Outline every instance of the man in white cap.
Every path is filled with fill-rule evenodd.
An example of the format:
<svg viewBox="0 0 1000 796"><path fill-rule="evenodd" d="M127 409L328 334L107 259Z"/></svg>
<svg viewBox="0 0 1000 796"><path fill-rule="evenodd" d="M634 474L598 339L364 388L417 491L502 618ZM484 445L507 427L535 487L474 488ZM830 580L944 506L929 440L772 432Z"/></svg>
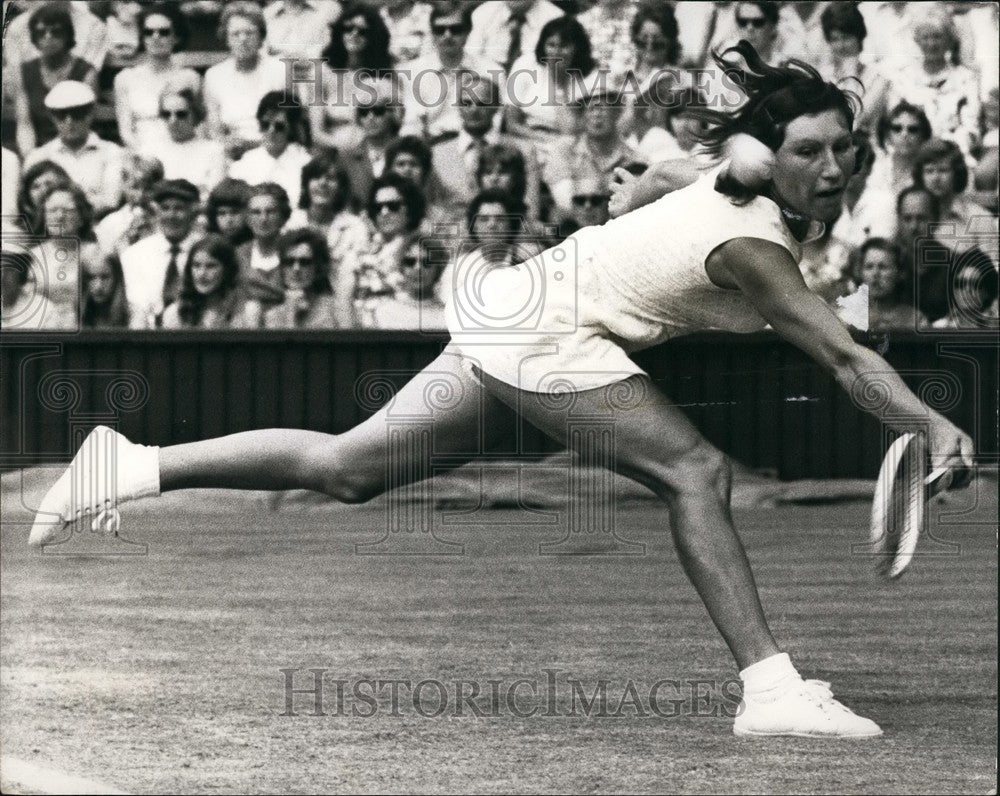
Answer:
<svg viewBox="0 0 1000 796"><path fill-rule="evenodd" d="M96 97L92 89L85 83L67 80L57 83L45 97L44 103L54 119L58 134L57 138L33 150L25 160L25 169L42 160L51 160L61 165L84 191L97 213L117 208L122 200L122 167L124 152L120 146L100 138L92 130Z"/></svg>

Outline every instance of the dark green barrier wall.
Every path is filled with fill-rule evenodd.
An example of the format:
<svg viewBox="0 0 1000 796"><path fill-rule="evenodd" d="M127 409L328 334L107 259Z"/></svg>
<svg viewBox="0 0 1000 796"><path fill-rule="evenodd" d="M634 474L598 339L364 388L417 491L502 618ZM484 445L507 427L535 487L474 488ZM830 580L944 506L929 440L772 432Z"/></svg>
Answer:
<svg viewBox="0 0 1000 796"><path fill-rule="evenodd" d="M163 445L262 427L301 427L330 432L344 431L371 413L354 398L358 377L373 371L413 372L432 360L446 340L407 333L371 332L301 333L264 337L254 333L90 333L61 338L8 334L0 338L3 377L0 463L4 469L67 458L73 437L99 422L113 422L134 440ZM637 359L714 443L750 467L771 469L782 477L874 477L884 444L880 425L860 411L850 397L796 350L767 333L749 336L705 335L681 339L637 355ZM984 336L924 336L910 333L870 339L922 397L975 436L982 462L997 463L997 341ZM549 447L537 431L525 435L525 447L536 452ZM876 405L882 398L876 392L861 399Z"/></svg>

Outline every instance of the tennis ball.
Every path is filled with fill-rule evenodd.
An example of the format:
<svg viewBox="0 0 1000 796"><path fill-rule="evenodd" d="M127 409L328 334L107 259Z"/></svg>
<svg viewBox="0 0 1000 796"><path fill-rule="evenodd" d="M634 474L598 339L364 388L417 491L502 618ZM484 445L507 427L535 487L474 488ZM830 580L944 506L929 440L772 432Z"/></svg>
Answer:
<svg viewBox="0 0 1000 796"><path fill-rule="evenodd" d="M741 184L749 188L759 187L771 180L775 159L774 152L758 139L743 133L737 133L726 142L726 154L729 159L729 174Z"/></svg>

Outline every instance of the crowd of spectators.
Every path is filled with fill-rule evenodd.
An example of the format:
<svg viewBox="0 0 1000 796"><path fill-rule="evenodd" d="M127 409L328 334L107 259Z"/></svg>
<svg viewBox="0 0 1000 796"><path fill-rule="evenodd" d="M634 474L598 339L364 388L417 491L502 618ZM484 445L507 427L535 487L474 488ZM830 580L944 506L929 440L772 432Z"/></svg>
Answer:
<svg viewBox="0 0 1000 796"><path fill-rule="evenodd" d="M669 2L665 0L318 0L37 1L5 0L3 63L3 328L264 329L289 328L361 328L444 329L448 304L469 272L513 266L581 228L605 223L616 168L638 173L656 162L711 164L700 147L698 107L735 96L710 56L744 38L772 63L799 58L863 97L855 137L857 167L838 219L806 247L801 266L806 283L853 323L872 328L980 328L997 324L998 15L996 2ZM868 315L858 320L857 298L867 299Z"/></svg>

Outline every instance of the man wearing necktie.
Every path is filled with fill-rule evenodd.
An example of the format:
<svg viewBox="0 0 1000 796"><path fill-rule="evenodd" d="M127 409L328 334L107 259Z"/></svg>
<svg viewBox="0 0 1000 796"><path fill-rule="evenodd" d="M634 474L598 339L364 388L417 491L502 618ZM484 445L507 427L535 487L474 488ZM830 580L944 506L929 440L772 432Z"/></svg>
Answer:
<svg viewBox="0 0 1000 796"><path fill-rule="evenodd" d="M183 271L188 253L195 237L192 233L199 197L197 188L186 179L160 181L153 189L152 197L156 214L157 232L124 249L121 256L126 296L131 308L132 326L136 328L156 328L165 308L176 301L181 287Z"/></svg>

